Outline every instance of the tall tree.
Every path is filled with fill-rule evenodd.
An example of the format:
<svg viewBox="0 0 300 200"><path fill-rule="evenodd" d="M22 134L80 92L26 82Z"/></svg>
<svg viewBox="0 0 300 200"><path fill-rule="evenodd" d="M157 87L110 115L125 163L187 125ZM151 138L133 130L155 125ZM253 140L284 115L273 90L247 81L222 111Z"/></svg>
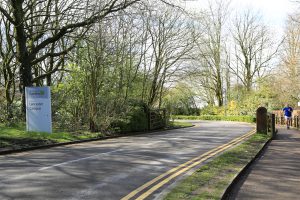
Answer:
<svg viewBox="0 0 300 200"><path fill-rule="evenodd" d="M56 72L59 68L55 68L51 71L44 73L40 73L36 78L33 72L33 67L39 64L46 59L50 57L55 58L64 55L74 47L74 42L71 42L68 46L63 49L55 49L55 51L43 51L47 48L51 49L52 45L56 46L62 38L75 38L82 37L94 23L102 19L111 14L127 8L129 6L141 0L116 0L94 1L88 1L74 0L70 1L58 0L45 0L41 1L33 0L3 0L0 9L1 14L11 23L14 28L14 40L16 44L17 62L19 63L19 67L21 91L23 94L23 106L25 111L24 89L28 86L32 86L36 82L44 78L48 75Z"/></svg>
<svg viewBox="0 0 300 200"><path fill-rule="evenodd" d="M185 66L184 62L189 56L189 54L193 48L194 44L194 38L192 37L193 31L193 24L189 22L182 12L176 8L171 8L164 5L160 5L159 9L156 10L149 13L148 24L149 41L151 45L147 53L150 57L148 58L149 72L148 80L150 81L148 101L148 105L152 107L155 106L160 107L165 87L165 84L173 78L175 74L182 72Z"/></svg>
<svg viewBox="0 0 300 200"><path fill-rule="evenodd" d="M285 32L285 39L283 43L282 48L279 67L277 73L275 80L276 82L276 86L274 86L274 90L277 93L279 101L283 104L289 102L292 106L296 102L300 102L300 82L299 84L300 73L300 23L295 20L299 16L296 12L295 14L291 15L287 21Z"/></svg>
<svg viewBox="0 0 300 200"><path fill-rule="evenodd" d="M200 58L200 78L206 81L202 81L202 87L205 87L207 91L214 94L214 99L216 99L218 106L222 106L224 103L224 76L226 66L225 61L222 57L225 57L225 38L224 40L225 32L225 25L228 18L229 13L228 9L229 7L229 3L225 1L215 1L209 4L209 9L205 12L205 16L200 19L201 24L205 34L197 40L198 48L197 52L199 52L198 60Z"/></svg>
<svg viewBox="0 0 300 200"><path fill-rule="evenodd" d="M271 38L270 30L263 23L260 17L251 10L246 10L245 13L236 16L232 33L233 38L235 43L235 47L233 59L235 63L230 65L231 71L239 79L246 89L247 91L251 90L255 81L255 78L263 77L270 68L271 62L278 50Z"/></svg>
<svg viewBox="0 0 300 200"><path fill-rule="evenodd" d="M6 19L0 16L0 67L0 77L3 76L3 81L2 81L4 89L6 109L6 117L8 121L12 119L14 117L13 114L13 110L12 105L15 97L16 85L16 80L17 66L15 56L15 44L12 38L13 32L11 23ZM0 82L1 84L1 79Z"/></svg>
<svg viewBox="0 0 300 200"><path fill-rule="evenodd" d="M133 15L123 12L121 12L113 17L103 20L95 25L87 39L81 41L81 45L78 51L73 53L77 56L72 59L79 70L83 72L82 77L81 90L86 91L86 101L88 102L89 126L91 131L95 131L99 130L100 124L103 120L115 117L124 112L130 98L137 98L138 95L134 94L138 75L140 71L140 65L142 58L145 54L143 46L146 41L144 36L146 29L138 14Z"/></svg>

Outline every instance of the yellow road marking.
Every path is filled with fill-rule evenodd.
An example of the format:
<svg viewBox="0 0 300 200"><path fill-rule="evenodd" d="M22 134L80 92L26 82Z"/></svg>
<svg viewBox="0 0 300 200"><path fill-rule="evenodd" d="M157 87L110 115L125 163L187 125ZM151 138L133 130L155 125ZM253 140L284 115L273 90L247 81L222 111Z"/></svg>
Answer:
<svg viewBox="0 0 300 200"><path fill-rule="evenodd" d="M182 170L178 171L182 173L176 173L171 176L163 181L154 186L149 190L145 193L138 198L140 198L146 194L148 194L145 198L148 196L160 187L167 183L168 182L172 179L191 168L193 167L188 168L189 166L186 166L194 162L196 162L190 166L196 166L197 165L220 152L238 143L251 135L255 133L255 129L248 133L225 144L218 147L207 152L176 167L166 172L146 183L130 193L121 199L122 200L128 200L133 197L137 194L151 185L167 176L180 169ZM197 162L198 159L202 159L198 161ZM178 174L175 176L173 175ZM157 186L160 185L159 187Z"/></svg>
<svg viewBox="0 0 300 200"><path fill-rule="evenodd" d="M230 145L218 150L214 152L209 155L208 155L196 162L186 167L185 167L179 171L173 174L167 178L163 180L157 184L155 185L137 198L135 199L138 200L142 200L146 198L161 187L172 180L173 179L187 171L203 162L204 161L225 150L233 146L243 140L244 139L243 137L240 141L236 141L236 142Z"/></svg>

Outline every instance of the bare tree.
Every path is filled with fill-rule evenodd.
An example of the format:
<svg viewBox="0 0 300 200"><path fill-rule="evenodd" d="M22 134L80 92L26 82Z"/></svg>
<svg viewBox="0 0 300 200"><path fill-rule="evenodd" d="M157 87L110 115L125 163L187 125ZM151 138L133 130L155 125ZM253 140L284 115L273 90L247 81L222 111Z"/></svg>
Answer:
<svg viewBox="0 0 300 200"><path fill-rule="evenodd" d="M291 103L292 106L294 102L300 102L300 86L299 82L300 74L300 23L294 20L297 18L297 12L289 17L286 27L285 34L285 39L282 46L283 48L280 60L279 69L278 67L276 78L275 80L277 84L274 88L278 96L279 101L283 104L287 102Z"/></svg>
<svg viewBox="0 0 300 200"><path fill-rule="evenodd" d="M202 79L201 86L204 87L207 92L214 94L214 99L218 100L217 101L217 106L222 106L224 102L224 98L223 89L225 80L224 79L224 74L226 66L224 59L225 55L225 38L224 40L225 33L224 29L229 13L228 9L229 7L229 3L224 1L216 1L215 4L210 3L209 8L206 12L204 17L199 20L203 27L200 29L205 31L204 37L197 38L198 49L197 47L199 66L199 78ZM210 103L214 103L211 96L209 98Z"/></svg>
<svg viewBox="0 0 300 200"><path fill-rule="evenodd" d="M232 34L235 44L234 54L233 59L235 63L230 65L229 64L231 71L242 83L248 92L251 90L256 77L263 77L270 68L270 64L272 60L278 51L278 47L275 46L271 38L270 32L266 26L262 22L260 17L251 10L247 10L244 14L238 15L235 19Z"/></svg>
<svg viewBox="0 0 300 200"><path fill-rule="evenodd" d="M285 39L283 45L283 52L281 57L282 59L283 64L285 67L284 69L288 70L290 75L294 77L295 76L300 75L300 28L300 24L294 21L292 17L292 15L287 22L287 25L285 33Z"/></svg>
<svg viewBox="0 0 300 200"><path fill-rule="evenodd" d="M151 56L147 60L149 68L149 76L147 78L150 83L148 101L148 105L160 107L166 83L172 79L176 73L180 73L185 68L183 62L188 56L194 45L194 40L192 36L193 29L191 23L189 23L182 12L176 8L172 8L162 5L157 10L150 12L148 20L148 25L149 41L151 45L147 54Z"/></svg>

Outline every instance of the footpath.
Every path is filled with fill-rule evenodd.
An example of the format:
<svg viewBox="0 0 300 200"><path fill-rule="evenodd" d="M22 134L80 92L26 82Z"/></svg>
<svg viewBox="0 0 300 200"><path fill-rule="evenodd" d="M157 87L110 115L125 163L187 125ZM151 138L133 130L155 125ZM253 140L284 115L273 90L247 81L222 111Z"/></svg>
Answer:
<svg viewBox="0 0 300 200"><path fill-rule="evenodd" d="M251 200L253 199L260 200L293 200L300 199L300 131L292 129L279 128L278 133L275 139L271 141L271 142L260 158L255 161L253 165L251 165L249 169L235 185L229 196L225 199Z"/></svg>

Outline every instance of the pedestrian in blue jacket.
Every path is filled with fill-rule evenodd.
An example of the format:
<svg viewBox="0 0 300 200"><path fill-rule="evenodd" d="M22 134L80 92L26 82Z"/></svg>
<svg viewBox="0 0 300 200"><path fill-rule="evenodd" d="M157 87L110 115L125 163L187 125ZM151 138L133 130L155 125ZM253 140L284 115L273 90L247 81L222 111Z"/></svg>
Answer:
<svg viewBox="0 0 300 200"><path fill-rule="evenodd" d="M289 129L291 125L292 118L292 114L293 110L292 107L289 106L289 104L285 104L287 105L283 108L285 120L286 122L287 129Z"/></svg>

